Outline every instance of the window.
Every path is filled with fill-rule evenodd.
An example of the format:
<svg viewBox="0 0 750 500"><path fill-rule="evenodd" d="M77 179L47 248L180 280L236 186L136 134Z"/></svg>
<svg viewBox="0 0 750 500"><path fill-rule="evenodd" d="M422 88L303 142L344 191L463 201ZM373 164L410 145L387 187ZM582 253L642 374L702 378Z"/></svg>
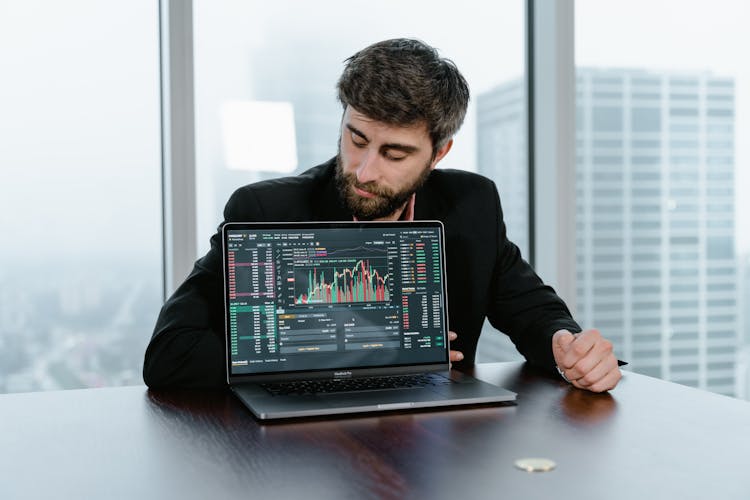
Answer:
<svg viewBox="0 0 750 500"><path fill-rule="evenodd" d="M631 112L632 116L632 131L636 133L641 132L659 132L661 127L661 114L659 108L633 108ZM650 143L646 143L647 147L651 145ZM658 146L658 141L655 145Z"/></svg>
<svg viewBox="0 0 750 500"><path fill-rule="evenodd" d="M77 0L58 3L37 1L3 2L0 17L0 65L4 71L0 84L0 178L0 231L3 235L0 257L0 393L140 383L143 352L161 302L161 229L158 7L146 0L117 3Z"/></svg>
<svg viewBox="0 0 750 500"><path fill-rule="evenodd" d="M528 197L524 27L524 2L519 0L494 5L473 0L457 9L452 1L377 2L377 8L368 8L364 21L360 10L342 2L327 0L312 3L283 0L276 2L247 1L242 2L194 0L195 39L198 241L199 255L206 252L210 235L215 232L225 202L236 188L258 180L299 173L334 157L342 112L334 89L345 59L371 43L394 37L416 37L438 48L442 56L452 59L469 82L471 99L467 116L450 153L438 167L476 171L494 179L501 195L509 237L528 255ZM291 132L278 134L274 149L295 152L291 161L283 164L262 160L262 151L245 152L244 158L233 157L228 135L245 134L260 116L252 111L254 103L273 103L284 108ZM482 339L504 339L495 332L483 335ZM240 116L234 122L227 115Z"/></svg>
<svg viewBox="0 0 750 500"><path fill-rule="evenodd" d="M577 129L577 157L590 157L591 139L603 135L612 140L622 139L624 161L615 167L627 181L628 192L616 219L630 223L622 234L625 275L615 288L623 291L627 319L623 339L614 343L618 356L630 360L635 370L727 394L750 398L737 390L750 384L738 379L729 385L725 374L750 374L748 354L715 366L706 362L707 347L720 333L709 330L713 319L721 318L722 332L735 332L731 338L737 351L742 344L750 345L750 324L740 298L750 296L750 199L734 195L750 189L750 129L745 128L750 121L750 64L744 52L750 41L744 22L750 15L750 6L740 0L718 0L712 3L669 1L655 3L639 0L626 5L612 0L578 0L575 7L577 90L577 113L595 117ZM592 243L601 238L601 227L587 222L597 220L598 212L591 209L603 202L601 173L613 167L601 162L577 163L578 192L592 199L578 200L578 262L594 262L607 257L606 249ZM661 355L645 355L640 334L646 324L637 318L642 309L636 299L653 290L661 293L650 296L658 306L659 338L670 345ZM609 310L596 311L592 301L606 299L596 274L581 272L578 301L582 306L581 323L596 325L608 319ZM696 342L696 363L678 365L678 356L669 356L671 344L679 339ZM650 279L628 287L627 271L645 261L658 264ZM623 94L603 105L597 98L598 93L619 88ZM689 309L690 317L672 315ZM678 15L679 23L664 23ZM721 276L721 281L711 281L712 276Z"/></svg>

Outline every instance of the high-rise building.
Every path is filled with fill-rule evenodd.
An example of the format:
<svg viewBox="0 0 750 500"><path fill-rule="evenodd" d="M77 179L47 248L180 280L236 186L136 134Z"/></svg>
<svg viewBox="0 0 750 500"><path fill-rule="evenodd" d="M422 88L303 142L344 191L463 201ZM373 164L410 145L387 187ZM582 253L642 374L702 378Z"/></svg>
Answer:
<svg viewBox="0 0 750 500"><path fill-rule="evenodd" d="M740 277L739 291L740 317L740 330L742 338L740 342L744 345L750 346L750 253L745 253L739 257L739 270L738 274Z"/></svg>
<svg viewBox="0 0 750 500"><path fill-rule="evenodd" d="M500 85L485 93L477 96L477 172L495 180L500 196L508 236L519 248L523 256L528 260L529 236L528 224L529 218L529 206L525 87L521 78ZM478 347L477 358L479 362L502 361L518 359L519 355L511 341L506 337L499 335L489 323L485 322Z"/></svg>
<svg viewBox="0 0 750 500"><path fill-rule="evenodd" d="M583 327L595 326L614 342L618 356L631 362L631 370L729 395L737 394L736 357L739 348L737 266L734 250L734 81L707 73L679 73L636 70L578 68L577 81L577 318ZM523 103L520 80L497 88L478 98L479 131L478 171L502 180L500 191L506 205L527 186L526 164L505 145L512 129L523 137L525 126L522 113L514 113ZM506 214L508 224L527 226L526 210Z"/></svg>
<svg viewBox="0 0 750 500"><path fill-rule="evenodd" d="M477 169L479 173L495 180L500 194L508 236L520 249L524 256L528 256L528 218L529 204L527 154L526 111L525 89L522 80L518 79L501 85L477 97Z"/></svg>
<svg viewBox="0 0 750 500"><path fill-rule="evenodd" d="M625 70L578 69L577 84L577 247L579 320L586 325L596 325L614 340L619 355L631 361L634 371L726 394L735 394L735 357L739 345L737 331L737 277L734 245L734 81L704 73L672 73Z"/></svg>
<svg viewBox="0 0 750 500"><path fill-rule="evenodd" d="M739 262L739 308L739 317L741 341L742 347L739 351L736 370L737 386L737 396L750 401L750 254L746 253L740 257Z"/></svg>

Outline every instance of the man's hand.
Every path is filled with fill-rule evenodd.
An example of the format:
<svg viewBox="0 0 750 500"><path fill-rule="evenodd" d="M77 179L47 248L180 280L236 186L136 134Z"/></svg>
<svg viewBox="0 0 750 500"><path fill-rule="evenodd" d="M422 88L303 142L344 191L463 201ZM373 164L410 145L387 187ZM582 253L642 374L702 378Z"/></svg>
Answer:
<svg viewBox="0 0 750 500"><path fill-rule="evenodd" d="M600 332L594 328L574 335L567 330L560 330L555 333L552 340L553 354L557 365L566 379L577 388L586 389L593 392L603 392L614 388L622 377L617 360L613 352L611 342L601 336Z"/></svg>
<svg viewBox="0 0 750 500"><path fill-rule="evenodd" d="M457 362L463 360L464 356L462 352L455 350L450 350L449 358L450 362ZM454 331L449 331L449 341L453 341L457 339L457 335Z"/></svg>

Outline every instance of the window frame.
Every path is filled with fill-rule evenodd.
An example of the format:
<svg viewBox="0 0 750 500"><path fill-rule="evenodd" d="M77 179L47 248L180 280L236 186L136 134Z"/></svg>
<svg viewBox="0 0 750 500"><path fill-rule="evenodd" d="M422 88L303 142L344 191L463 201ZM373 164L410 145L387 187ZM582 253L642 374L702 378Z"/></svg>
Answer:
<svg viewBox="0 0 750 500"><path fill-rule="evenodd" d="M526 0L526 66L528 174L529 184L529 260L541 277L554 287L574 313L576 292L575 255L575 89L574 34L574 0ZM163 247L164 300L171 295L191 270L193 263L198 257L196 239L196 151L195 138L193 0L159 0L162 108Z"/></svg>

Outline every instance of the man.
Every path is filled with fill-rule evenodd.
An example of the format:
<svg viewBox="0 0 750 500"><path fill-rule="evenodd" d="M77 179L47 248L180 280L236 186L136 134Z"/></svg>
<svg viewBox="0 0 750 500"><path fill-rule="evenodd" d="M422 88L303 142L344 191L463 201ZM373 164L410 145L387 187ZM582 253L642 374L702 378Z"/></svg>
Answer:
<svg viewBox="0 0 750 500"><path fill-rule="evenodd" d="M458 367L473 364L480 331L485 317L498 329L508 334L528 362L559 374L576 387L598 392L614 388L621 376L611 345L597 330L581 331L563 302L522 259L518 248L507 239L497 189L491 180L467 172L434 170L450 149L467 110L469 91L465 80L452 62L439 57L436 50L417 40L397 39L376 43L349 58L338 84L338 97L344 108L337 157L298 176L266 181L242 187L233 194L225 207L224 221L377 220L438 219L445 225L451 349L451 360ZM225 360L221 237L219 232L211 238L211 251L196 263L190 275L163 306L145 356L144 381L151 387L201 387L226 385Z"/></svg>

